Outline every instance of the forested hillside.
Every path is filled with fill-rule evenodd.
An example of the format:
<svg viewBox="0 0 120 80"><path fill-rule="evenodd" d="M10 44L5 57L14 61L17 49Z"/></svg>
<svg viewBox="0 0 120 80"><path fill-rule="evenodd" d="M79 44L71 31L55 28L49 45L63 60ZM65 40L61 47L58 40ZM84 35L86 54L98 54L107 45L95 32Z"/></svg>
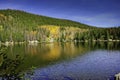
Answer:
<svg viewBox="0 0 120 80"><path fill-rule="evenodd" d="M89 29L88 31L81 33L79 33L77 32L74 39L78 41L120 41L120 27L113 27L111 28L99 28Z"/></svg>
<svg viewBox="0 0 120 80"><path fill-rule="evenodd" d="M65 27L63 26L68 27L72 26L75 27L83 28L87 28L90 26L77 22L68 20L62 19L53 18L39 15L37 15L25 12L24 11L14 10L6 9L8 10L0 10L0 17L8 20L10 22L6 22L10 25L11 24L10 21L15 23L12 24L12 26L16 25L14 26L21 27L26 27L26 26L30 28L34 28L39 25L39 26L42 25L53 25L60 26ZM92 27L91 25L90 27Z"/></svg>
<svg viewBox="0 0 120 80"><path fill-rule="evenodd" d="M93 28L95 27L91 27L87 25L72 21L68 20L52 18L44 16L36 15L25 12L24 11L14 10L6 9L8 10L0 10L0 41L26 41L33 40L44 41L48 39L46 38L54 38L55 35L53 34L57 34L57 38L54 39L60 40L60 38L65 37L65 34L69 34L69 35L73 33L70 32L65 32L65 29L69 27L70 29L70 27L74 27L77 32L78 29L78 31L82 29ZM52 29L47 29L50 27ZM58 31L55 30L58 29ZM45 26L47 27L42 27ZM62 30L62 34L61 32ZM54 32L51 32L52 31Z"/></svg>
<svg viewBox="0 0 120 80"><path fill-rule="evenodd" d="M16 10L12 10L9 9L5 10L0 10L0 41L3 42L7 42L5 41L12 42L27 42L32 41L45 42L62 41L62 42L69 41L92 41L109 40L107 41L116 40L120 40L120 36L119 38L120 32L120 28L97 28L92 26L86 25L78 22L62 19L58 19L44 16L38 15L33 14L22 11Z"/></svg>

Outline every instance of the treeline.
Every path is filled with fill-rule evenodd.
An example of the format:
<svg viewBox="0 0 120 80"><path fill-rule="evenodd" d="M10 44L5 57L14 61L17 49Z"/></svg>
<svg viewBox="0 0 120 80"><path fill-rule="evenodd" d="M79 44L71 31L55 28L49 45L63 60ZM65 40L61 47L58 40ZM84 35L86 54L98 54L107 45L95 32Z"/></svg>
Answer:
<svg viewBox="0 0 120 80"><path fill-rule="evenodd" d="M116 27L112 28L100 28L94 29L90 29L86 32L81 33L77 32L75 35L75 36L74 40L81 41L115 41L115 40L119 41L120 39L120 27Z"/></svg>

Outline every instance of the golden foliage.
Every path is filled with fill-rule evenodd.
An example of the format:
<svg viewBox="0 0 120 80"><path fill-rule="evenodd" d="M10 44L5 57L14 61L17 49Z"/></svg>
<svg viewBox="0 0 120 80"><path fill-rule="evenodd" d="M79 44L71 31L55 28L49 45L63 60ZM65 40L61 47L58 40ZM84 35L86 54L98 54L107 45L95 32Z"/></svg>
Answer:
<svg viewBox="0 0 120 80"><path fill-rule="evenodd" d="M4 15L0 13L0 20L6 19L6 15L5 17Z"/></svg>
<svg viewBox="0 0 120 80"><path fill-rule="evenodd" d="M88 29L83 29L76 27L71 27L73 26L69 27L64 27L64 30L61 31L61 26L48 25L45 25L37 27L40 28L45 29L50 32L50 37L48 37L48 39L51 38L57 39L60 38L61 34L63 33L67 41L68 40L73 39L74 38L74 34L77 32L81 33L84 32L88 31Z"/></svg>

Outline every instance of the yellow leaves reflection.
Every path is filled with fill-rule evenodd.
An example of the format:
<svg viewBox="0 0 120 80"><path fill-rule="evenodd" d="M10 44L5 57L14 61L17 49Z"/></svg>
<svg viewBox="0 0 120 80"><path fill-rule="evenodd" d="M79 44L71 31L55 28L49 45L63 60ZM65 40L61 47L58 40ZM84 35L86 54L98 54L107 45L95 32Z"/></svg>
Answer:
<svg viewBox="0 0 120 80"><path fill-rule="evenodd" d="M47 54L42 55L42 58L46 60L54 60L59 58L61 54L61 52L60 54L61 50L59 46L58 45L57 43L56 45L51 43L52 44L48 44L45 46L49 47L50 51L49 49L49 52L45 53Z"/></svg>
<svg viewBox="0 0 120 80"><path fill-rule="evenodd" d="M37 56L35 57L38 58L44 61L52 61L60 59L64 57L65 58L71 58L76 56L89 50L86 50L88 49L81 46L77 46L73 43L67 42L69 43L56 43L42 44L38 45L34 46L36 45L31 45L27 46L27 52L25 53L30 53L32 57L33 56Z"/></svg>

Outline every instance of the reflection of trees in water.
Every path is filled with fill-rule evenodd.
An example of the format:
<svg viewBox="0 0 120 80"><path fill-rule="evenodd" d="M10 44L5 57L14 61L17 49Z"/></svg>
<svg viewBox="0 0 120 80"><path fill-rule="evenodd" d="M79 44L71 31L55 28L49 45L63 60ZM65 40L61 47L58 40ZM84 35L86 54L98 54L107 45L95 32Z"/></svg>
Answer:
<svg viewBox="0 0 120 80"><path fill-rule="evenodd" d="M0 61L1 61L0 64L0 76L2 79L3 80L22 80L25 74L24 75L23 70L19 67L22 63L23 65L23 58L18 55L15 56L14 59L9 58L6 52L7 48L6 50L6 47L2 47L0 50L0 58L1 56Z"/></svg>
<svg viewBox="0 0 120 80"><path fill-rule="evenodd" d="M34 45L30 45L26 44L25 46L25 50L24 53L27 54L27 53L33 55L37 55L38 53L38 52L42 54L42 53L46 53L50 51L49 47L47 47L44 43L42 44L36 45L32 44Z"/></svg>
<svg viewBox="0 0 120 80"><path fill-rule="evenodd" d="M83 54L89 51L95 50L98 49L116 50L120 50L120 42L80 42L78 43L69 42L65 43L57 43L45 44L41 44L36 46L30 45L21 45L17 46L17 45L12 47L12 51L10 46L7 52L5 48L5 47L0 50L0 74L4 79L2 80L9 79L9 80L13 78L22 79L20 78L24 76L23 72L23 70L28 70L32 65L34 66L38 66L40 65L42 67L48 65L52 62L62 61L63 60L72 59L72 58ZM23 58L21 56L25 57L24 61L23 63ZM18 52L19 52L19 55L15 54ZM5 54L8 52L9 50L9 54ZM13 56L10 55L13 54ZM30 55L31 54L33 55Z"/></svg>
<svg viewBox="0 0 120 80"><path fill-rule="evenodd" d="M120 42L79 42L74 44L76 45L74 46L81 47L79 46L86 48L90 48L90 50L102 49L109 50L120 50Z"/></svg>
<svg viewBox="0 0 120 80"><path fill-rule="evenodd" d="M98 42L96 43L98 48L102 49L113 50L119 50L120 48L119 49L120 43L120 42Z"/></svg>

